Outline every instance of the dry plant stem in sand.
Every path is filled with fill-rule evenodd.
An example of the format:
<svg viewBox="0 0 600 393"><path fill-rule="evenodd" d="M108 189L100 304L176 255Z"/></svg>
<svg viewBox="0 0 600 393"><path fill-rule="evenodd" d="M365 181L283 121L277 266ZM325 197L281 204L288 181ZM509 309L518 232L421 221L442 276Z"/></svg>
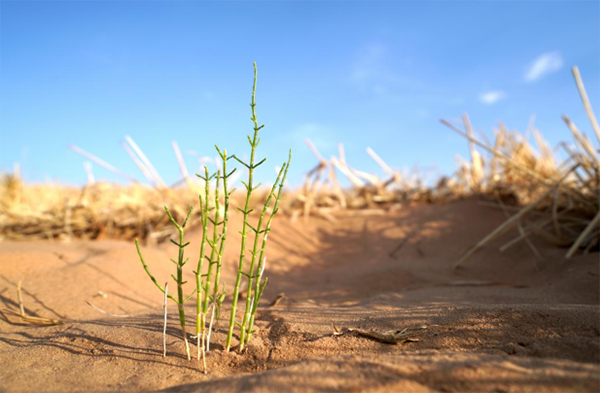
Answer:
<svg viewBox="0 0 600 393"><path fill-rule="evenodd" d="M52 326L57 325L61 325L63 322L59 320L52 319L40 317L30 316L26 314L24 304L23 304L21 288L22 281L19 281L17 287L17 295L19 306L19 312L9 308L0 308L0 312L19 317L24 321L32 324L41 325Z"/></svg>
<svg viewBox="0 0 600 393"><path fill-rule="evenodd" d="M521 218L534 209L547 198L553 194L556 190L569 175L578 168L579 164L577 164L565 172L560 180L553 185L549 190L536 200L518 212L493 231L473 247L453 266L456 269L478 250L490 241L510 227L519 222Z"/></svg>
<svg viewBox="0 0 600 393"><path fill-rule="evenodd" d="M177 299L169 294L166 295L178 305L180 323L182 330L182 334L185 345L186 353L189 361L191 359L185 326L185 321L184 304L196 291L186 298L184 298L183 291L183 286L186 282L183 281L183 268L189 259L184 259L184 249L190 242L184 244L184 229L188 221L194 207L191 207L182 225L178 224L170 213L169 209L165 206L164 208L169 218L179 232L179 243L171 239L171 240L179 249L177 261L170 259L177 267L177 276L171 275L177 284ZM143 258L140 248L138 239L135 239L136 248L141 262L146 272L154 284L164 293L167 291L161 286L150 272Z"/></svg>
<svg viewBox="0 0 600 393"><path fill-rule="evenodd" d="M255 158L256 148L260 142L258 135L259 130L263 128L264 124L259 126L256 114L256 103L255 98L257 78L257 72L256 63L254 63L254 79L251 104L252 114L251 120L254 124L254 133L252 138L248 135L248 140L251 147L250 162L246 163L234 156L234 158L248 169L248 182L242 182L246 189L246 195L245 204L243 209L238 208L243 214L243 226L241 232L241 245L237 276L233 294L232 306L226 343L226 350L230 351L233 334L233 331L236 324L235 320L241 282L244 275L250 279L253 273L254 265L257 256L256 247L254 248L251 262L250 273L245 273L244 268L247 235L249 228L255 232L255 236L259 237L260 226L253 228L250 224L248 219L251 212L250 207L251 196L253 191L257 189L260 185L254 186L253 182L254 178L254 170L265 162L266 158L255 164ZM237 323L241 330L240 339L240 350L243 346L244 340L244 324ZM247 311L244 316L244 321L247 321L248 313ZM247 289L251 292L251 280ZM281 179L281 172L276 183ZM271 199L272 191L268 198ZM259 220L264 216L264 212Z"/></svg>
<svg viewBox="0 0 600 393"><path fill-rule="evenodd" d="M560 144L570 156L557 166L553 153L536 130L534 134L540 153L536 154L525 137L509 132L501 126L494 148L480 142L473 138L467 115L464 119L466 133L444 120L441 122L453 130L467 138L471 145L475 144L494 155L489 167L490 177L481 182L478 191L497 191L502 188L517 195L533 201L527 204L516 214L485 237L465 254L454 266L458 267L484 245L516 224L521 235L500 248L503 250L518 241L525 240L539 259L539 255L528 238L529 234L533 233L552 242L561 247L570 247L565 259L572 258L579 249L586 254L600 243L600 232L598 226L600 219L599 207L600 199L600 152L566 115L561 116L574 137L574 145L573 149L564 143ZM591 124L600 141L600 131L577 67L573 67L573 75ZM532 216L536 213L542 215L544 219L539 219L526 230L521 225L521 219ZM569 170L563 169L574 162L576 164ZM476 164L473 158L471 166ZM495 162L499 158L503 162Z"/></svg>

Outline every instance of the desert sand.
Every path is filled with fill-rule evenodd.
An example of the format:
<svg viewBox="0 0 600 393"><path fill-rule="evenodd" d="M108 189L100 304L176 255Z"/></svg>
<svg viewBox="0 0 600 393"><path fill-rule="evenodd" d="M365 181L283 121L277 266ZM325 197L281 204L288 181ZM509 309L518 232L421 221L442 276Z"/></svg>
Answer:
<svg viewBox="0 0 600 393"><path fill-rule="evenodd" d="M291 223L289 217L279 216L270 237L266 275L270 278L258 314L258 329L245 353L224 352L226 316L217 325L208 355L209 375L202 374L199 362L186 360L174 304L170 303L166 359L162 355L162 294L154 287L141 267L133 242L120 240L1 242L0 247L0 294L3 307L18 309L16 284L22 279L23 301L27 314L63 320L61 326L28 325L15 316L0 315L0 389L6 392L128 392L151 391L186 392L302 392L333 391L366 392L595 392L600 390L600 325L598 252L565 260L565 250L531 237L544 259L539 261L523 241L501 253L498 248L517 234L512 231L481 249L458 270L452 268L455 261L471 246L505 220L505 214L471 199L442 205L407 205L385 215L346 211L336 216L336 223L313 217L307 222ZM160 283L170 279L175 246L166 243L143 249L147 262ZM409 328L408 341L393 345L360 336L348 328L379 332ZM224 261L223 278L231 287L236 270L239 235L232 235ZM199 229L188 232L192 260L198 256ZM187 310L189 337L193 334L194 309L191 301ZM233 213L230 233L237 234L239 217ZM191 269L187 270L187 293L194 287ZM86 302L116 316L102 314Z"/></svg>

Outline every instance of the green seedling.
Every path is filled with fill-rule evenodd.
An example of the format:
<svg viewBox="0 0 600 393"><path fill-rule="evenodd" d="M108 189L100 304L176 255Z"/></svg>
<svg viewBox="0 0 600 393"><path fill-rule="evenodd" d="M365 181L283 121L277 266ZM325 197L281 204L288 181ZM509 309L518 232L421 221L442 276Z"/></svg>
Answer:
<svg viewBox="0 0 600 393"><path fill-rule="evenodd" d="M227 237L229 216L230 197L236 189L229 191L228 184L228 180L235 172L237 168L234 168L231 172L227 173L227 161L235 156L228 157L226 149L221 152L217 145L215 147L222 161L222 173L224 202L223 219L221 222L215 221L215 225L222 225L222 231L219 237L220 243L218 251L216 252L217 260L212 263L216 263L216 269L215 278L213 284L212 294L210 298L215 307L216 319L220 319L220 308L225 297L226 293L224 284L221 292L219 292L222 263L223 254L225 250ZM208 310L208 303L205 299L204 310L205 314ZM218 242L214 241L212 247L216 248ZM216 202L218 205L218 197L216 197ZM207 341L207 350L209 344Z"/></svg>
<svg viewBox="0 0 600 393"><path fill-rule="evenodd" d="M242 182L246 189L246 196L244 208L238 208L243 214L243 224L241 232L241 246L236 281L233 294L232 306L226 343L226 350L230 351L234 327L238 326L241 330L240 335L240 351L249 339L247 335L248 329L247 325L256 311L254 305L255 301L249 297L253 294L257 305L268 280L261 283L262 277L262 269L259 274L255 274L255 264L259 255L264 255L264 250L259 251L258 247L260 235L266 240L268 231L261 227L266 212L274 195L274 190L282 183L282 174L287 172L288 163L284 163L275 183L268 197L256 227L252 226L249 221L249 216L252 211L250 205L252 193L261 185L254 185L254 170L266 161L266 157L255 164L256 149L260 142L257 134L265 125L259 125L256 114L256 103L255 99L257 78L257 72L256 63L254 63L254 80L251 105L252 115L251 120L254 124L254 130L253 137L247 136L251 147L250 161L247 163L234 156L237 161L248 169L248 182ZM241 323L236 323L236 314L241 282L244 276L248 278L248 294L244 316ZM254 232L254 242L252 250L249 250L251 254L249 273L245 272L244 267L248 229ZM259 286L253 289L252 285L256 277ZM281 195L279 192L275 197L277 203ZM264 266L264 262L260 261L259 265Z"/></svg>
<svg viewBox="0 0 600 393"><path fill-rule="evenodd" d="M180 321L188 359L190 359L190 352L185 327L184 303L196 293L196 334L198 350L197 359L202 358L206 373L206 353L210 347L210 338L214 320L219 320L221 307L226 295L225 284L221 282L221 268L226 245L229 219L230 197L234 190L228 190L229 177L236 171L227 172L228 161L233 158L248 169L248 181L243 183L246 189L246 196L244 208L238 208L243 214L243 224L241 232L241 247L225 349L230 350L234 327L240 327L240 352L249 343L253 330L257 307L268 281L263 275L266 264L265 250L272 222L278 210L278 206L291 160L291 151L287 162L283 163L276 180L267 197L255 227L249 221L252 192L261 186L254 184L254 170L267 160L255 161L256 149L260 142L257 134L265 125L258 125L255 109L256 105L255 98L257 78L256 62L254 65L254 80L251 105L254 128L253 137L247 136L251 149L250 162L246 163L235 156L228 156L227 151L215 146L222 161L222 167L215 174L210 175L207 167L204 167L204 175L196 175L205 181L204 193L198 196L202 229L199 258L194 272L196 285L193 293L184 299L183 292L183 267L189 260L184 258L184 249L190 242L184 244L184 229L193 211L190 209L182 225L178 224L165 205L166 213L179 232L179 242L171 240L179 249L178 259L172 261L177 267L177 276L171 275L177 284L177 298L167 293L150 272L143 258L138 240L135 241L139 257L144 269L154 284L170 299L178 305ZM244 276L249 280L244 314L240 322L236 323L236 315L241 283ZM246 245L250 231L254 234L252 249L246 250ZM210 184L214 178L216 183L212 208ZM247 251L251 253L250 262L247 273L244 267ZM209 310L211 315L208 330L206 326ZM209 232L209 222L212 226L212 233ZM221 210L221 189L223 201Z"/></svg>
<svg viewBox="0 0 600 393"><path fill-rule="evenodd" d="M192 297L196 291L192 292L188 297L184 298L183 291L183 286L186 282L183 281L183 268L189 259L184 259L184 250L187 245L189 245L189 242L184 244L184 229L192 213L193 207L191 207L182 225L178 224L171 214L166 205L164 208L170 220L175 226L179 233L179 243L171 239L171 242L177 246L179 250L178 255L178 260L170 259L177 266L177 276L173 275L171 276L177 284L177 298L169 294L166 295L178 305L180 323L182 330L182 334L185 345L186 353L189 361L191 359L188 341L186 331L184 307L184 303ZM135 243L140 260L146 272L154 284L165 294L165 290L157 281L150 271L142 255L138 240L136 237Z"/></svg>
<svg viewBox="0 0 600 393"><path fill-rule="evenodd" d="M231 157L227 157L227 150L222 151L216 146L217 151L222 160L222 173L220 169L214 176L209 176L207 168L205 166L205 176L196 175L204 180L206 185L204 203L200 195L200 204L202 215L203 230L198 267L195 273L197 286L197 315L196 332L198 339L198 358L210 348L210 332L214 318L212 318L207 335L206 328L206 317L211 304L218 320L222 303L225 296L225 288L220 292L220 281L223 253L225 249L229 216L229 204L230 196L235 190L229 191L228 186L228 179L236 169L227 174L227 162ZM214 197L215 207L208 208L209 192L209 181L216 176L216 185ZM221 208L219 195L221 180L223 189L224 201L222 221L220 216ZM209 221L213 226L212 240L207 238ZM207 273L202 275L202 267L204 258L208 263ZM206 243L211 248L209 255L205 255ZM210 217L210 210L215 210L214 216ZM215 275L213 280L213 266ZM205 281L201 281L204 276Z"/></svg>
<svg viewBox="0 0 600 393"><path fill-rule="evenodd" d="M278 211L278 206L282 196L283 189L291 161L292 155L290 149L288 161L282 166L277 180L271 191L263 208L260 221L269 207L270 199L274 197L275 201L273 206L273 210L266 223L265 229L259 231L260 223L255 234L255 241L252 255L256 255L259 235L263 234L258 259L258 265L253 275L248 276L248 291L246 299L246 311L245 315L249 315L249 320L242 323L242 330L244 333L244 339L241 338L240 349L241 351L244 345L249 342L251 336L254 332L253 328L256 311L264 290L268 282L268 277L262 281L262 277L266 266L266 261L265 252L269 233L271 229L272 222ZM253 293L251 293L252 278L255 278ZM278 189L277 194L274 193L278 183Z"/></svg>
<svg viewBox="0 0 600 393"><path fill-rule="evenodd" d="M199 361L201 353L202 355L204 366L206 369L204 337L204 328L205 324L203 311L202 308L202 295L206 290L206 284L202 280L202 272L205 248L207 240L208 226L209 218L208 214L213 208L209 208L210 184L210 180L215 176L209 176L208 168L204 166L205 176L196 175L205 181L205 197L203 203L202 194L199 195L199 202L201 214L202 234L199 257L196 271L194 272L196 281L196 310L197 314L196 321L196 333L198 353L197 357Z"/></svg>
<svg viewBox="0 0 600 393"><path fill-rule="evenodd" d="M249 272L243 274L248 280L245 311L241 325L240 342L240 350L243 350L244 346L249 340L252 330L250 324L250 320L254 321L254 316L256 311L256 307L264 289L268 283L268 279L262 280L262 276L265 268L264 253L272 220L277 212L277 208L283 185L283 178L287 174L288 163L284 163L273 186L268 195L261 212L256 227L247 224L254 233L254 240L251 252L251 260ZM267 226L263 229L263 220L274 196L275 204L274 209L267 221ZM259 250L259 246L262 234L263 241ZM275 192L279 186L279 192ZM255 265L258 260L258 266Z"/></svg>

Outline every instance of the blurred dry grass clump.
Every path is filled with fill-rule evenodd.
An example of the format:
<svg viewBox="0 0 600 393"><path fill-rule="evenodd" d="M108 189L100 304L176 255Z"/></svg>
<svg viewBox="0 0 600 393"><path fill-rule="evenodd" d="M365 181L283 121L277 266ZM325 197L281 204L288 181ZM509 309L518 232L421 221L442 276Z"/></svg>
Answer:
<svg viewBox="0 0 600 393"><path fill-rule="evenodd" d="M343 143L338 143L338 155L326 160L308 138L305 142L318 161L317 165L306 174L304 184L296 190L291 191L291 196L288 200L288 208L294 220L301 216L305 218L316 215L331 221L335 221L335 214L339 212L346 214L381 214L401 208L404 204L412 202L421 203L443 203L460 197L449 187L454 181L443 176L433 187L427 185L427 175L416 168L409 172L392 169L372 148L367 147L366 152L379 166L384 173L383 177L353 167L346 161ZM343 175L352 186L343 188L338 180L338 175Z"/></svg>
<svg viewBox="0 0 600 393"><path fill-rule="evenodd" d="M69 239L75 237L94 239L106 237L132 239L137 235L149 241L160 242L172 235L172 228L168 227L168 218L165 218L163 206L167 204L172 207L174 216L185 217L186 212L185 208L197 204L197 198L187 190L175 189L157 189L138 184L123 186L101 182L86 185L82 188L62 186L58 184L31 185L23 184L17 176L5 173L0 181L0 235L5 238L18 240L35 239Z"/></svg>
<svg viewBox="0 0 600 393"><path fill-rule="evenodd" d="M458 262L457 266L489 241L515 227L519 232L500 249L506 249L522 241L528 242L537 258L542 256L529 240L529 235L536 235L562 247L569 247L567 258L579 250L585 253L597 249L600 241L599 221L600 169L599 151L566 115L562 117L573 137L571 144L561 143L553 150L538 131L531 126L523 133L507 129L502 123L494 133L493 142L475 137L469 118L465 113L461 122L441 122L468 140L470 160L457 157L458 167L453 176L441 178L428 186L424 175L418 172L406 173L392 169L371 147L365 150L383 171L382 177L351 167L345 157L343 145L339 144L338 155L326 160L308 139L307 143L317 160L317 165L306 174L304 184L299 188L287 191L280 207L294 221L301 217L317 216L335 222L337 214L383 214L409 203L442 203L475 195L484 196L487 201L481 202L505 211L508 221L483 239ZM163 210L163 205L168 205L177 220L184 218L190 206L196 205L198 193L204 185L192 180L189 176L177 144L172 143L184 178L174 187L167 187L138 146L129 137L128 142L134 151L124 147L154 187L134 183L124 186L92 182L83 188L65 187L56 184L40 185L24 185L17 175L3 175L0 187L0 236L9 239L73 238L78 237L94 239L104 237L132 239L137 236L151 243L163 242L173 234ZM600 131L576 66L573 73L593 129L600 143ZM73 146L76 151L112 171L131 179L103 161ZM263 189L252 202L258 206L264 202L267 192ZM351 187L341 187L337 176L345 176ZM198 224L199 220L196 213L190 220L190 225ZM238 194L233 194L232 205L237 206Z"/></svg>
<svg viewBox="0 0 600 393"><path fill-rule="evenodd" d="M462 120L467 132L462 132L446 121L441 122L465 136L469 140L470 154L470 161L457 156L458 169L452 185L452 195L468 195L476 191L483 193L489 193L500 192L503 200L513 205L520 204L527 204L546 191L545 185L540 182L532 181L532 177L543 179L557 179L561 175L554 152L549 146L538 130L529 128L525 135L515 130L508 130L504 124L499 124L498 129L494 130L495 140L493 145L485 144L480 144L484 149L477 149L468 115L464 114ZM533 132L536 146L531 144L527 134Z"/></svg>
<svg viewBox="0 0 600 393"><path fill-rule="evenodd" d="M527 135L508 130L502 125L496 130L494 144L484 143L474 137L469 118L465 113L463 117L464 131L444 119L442 123L469 140L471 161L462 160L454 180L454 194L469 194L476 192L488 195L497 202L494 206L505 211L508 220L478 243L461 258L455 266L459 266L475 252L489 242L515 226L519 234L501 247L501 252L521 241L525 241L539 260L543 257L528 239L531 234L541 237L560 247L569 247L566 258L570 258L579 250L588 253L592 250L597 250L600 243L600 152L565 114L562 118L573 137L572 144L561 142L556 149L551 149L540 132L531 127L527 132L533 132L536 148L529 141ZM590 104L578 68L573 67L574 78L593 130L600 144L600 129ZM558 152L562 152L563 159L559 158Z"/></svg>

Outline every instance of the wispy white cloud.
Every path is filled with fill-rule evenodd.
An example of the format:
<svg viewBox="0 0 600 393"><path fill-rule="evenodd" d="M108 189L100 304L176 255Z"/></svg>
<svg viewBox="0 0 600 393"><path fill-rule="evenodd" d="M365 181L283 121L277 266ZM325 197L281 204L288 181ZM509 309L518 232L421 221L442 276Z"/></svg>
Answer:
<svg viewBox="0 0 600 393"><path fill-rule="evenodd" d="M479 97L480 102L481 102L487 105L491 105L496 103L506 97L506 95L503 91L497 90L492 90L494 91L489 91L482 94Z"/></svg>
<svg viewBox="0 0 600 393"><path fill-rule="evenodd" d="M353 66L351 73L351 78L353 82L362 88L367 89L376 94L383 94L386 90L381 80L390 72L386 69L385 60L387 47L380 43L372 43L364 47Z"/></svg>
<svg viewBox="0 0 600 393"><path fill-rule="evenodd" d="M524 80L527 82L532 82L537 80L547 75L559 70L563 67L564 61L559 51L555 51L542 54L535 59L528 68L524 76Z"/></svg>
<svg viewBox="0 0 600 393"><path fill-rule="evenodd" d="M388 46L381 42L372 42L360 48L352 67L350 75L351 81L361 89L361 90L379 95L383 95L399 89L404 90L417 90L423 88L422 84L413 77L409 77L401 73L398 69L398 59L394 57ZM404 66L409 63L408 59L403 59L400 63Z"/></svg>

